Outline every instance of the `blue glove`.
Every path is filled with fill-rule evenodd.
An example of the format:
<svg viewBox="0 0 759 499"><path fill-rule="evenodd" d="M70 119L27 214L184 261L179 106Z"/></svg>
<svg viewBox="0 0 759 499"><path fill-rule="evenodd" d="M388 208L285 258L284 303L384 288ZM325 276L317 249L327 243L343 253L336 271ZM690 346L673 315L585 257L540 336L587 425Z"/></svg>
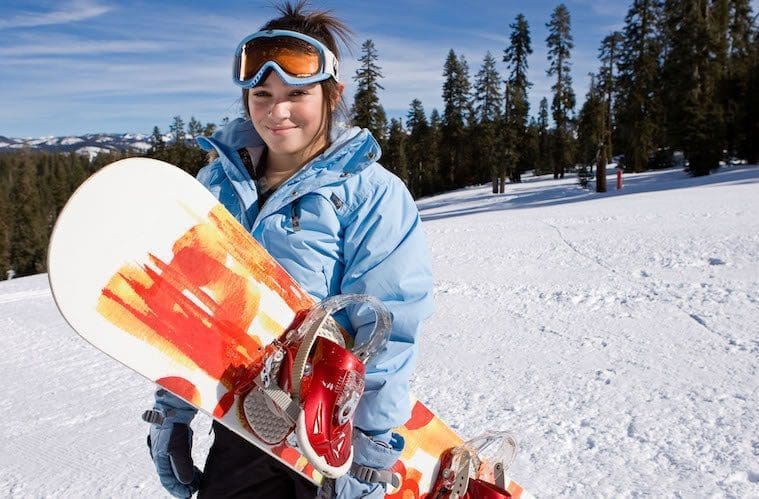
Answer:
<svg viewBox="0 0 759 499"><path fill-rule="evenodd" d="M158 389L155 395L155 405L153 411L148 411L143 415L143 419L151 423L150 432L148 438L148 446L161 483L166 490L174 496L180 498L188 498L199 489L201 474L199 469L193 465L191 453L193 432L189 424L198 410L164 389Z"/></svg>
<svg viewBox="0 0 759 499"><path fill-rule="evenodd" d="M373 481L374 472L381 472L389 470L399 458L404 445L403 437L389 431L373 436L367 435L358 429L354 429L353 444L354 457L351 472L336 479L326 481L319 493L319 498L350 499L360 498L373 499L384 499L386 489L384 482Z"/></svg>

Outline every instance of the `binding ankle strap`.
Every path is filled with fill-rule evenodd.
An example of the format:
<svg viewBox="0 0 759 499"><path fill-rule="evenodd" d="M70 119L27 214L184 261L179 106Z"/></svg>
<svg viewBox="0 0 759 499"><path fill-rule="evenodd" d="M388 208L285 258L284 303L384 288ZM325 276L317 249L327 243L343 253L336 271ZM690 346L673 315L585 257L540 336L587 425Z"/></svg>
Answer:
<svg viewBox="0 0 759 499"><path fill-rule="evenodd" d="M389 484L396 488L400 486L401 483L399 478L396 474L389 470L380 470L366 466L364 466L353 463L350 469L351 474L360 480L371 483L382 483Z"/></svg>

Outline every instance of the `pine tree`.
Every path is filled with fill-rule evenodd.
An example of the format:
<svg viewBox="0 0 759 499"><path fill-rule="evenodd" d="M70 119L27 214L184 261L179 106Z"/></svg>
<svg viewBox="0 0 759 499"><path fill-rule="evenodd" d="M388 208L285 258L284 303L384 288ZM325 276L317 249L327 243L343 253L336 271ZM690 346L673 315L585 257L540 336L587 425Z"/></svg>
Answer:
<svg viewBox="0 0 759 499"><path fill-rule="evenodd" d="M499 192L503 193L505 189L505 183L507 177L514 181L514 176L518 155L518 147L516 143L516 136L513 125L509 123L509 114L512 110L512 106L511 102L513 97L509 82L505 80L503 93L504 97L504 110L505 114L499 125L501 132L499 135L499 170L492 175L493 187L493 193Z"/></svg>
<svg viewBox="0 0 759 499"><path fill-rule="evenodd" d="M442 118L440 152L440 167L443 186L447 189L459 185L459 180L464 177L469 166L466 162L465 150L466 134L465 126L468 119L470 88L468 66L464 58L460 59L451 48L445 62L443 75L445 78L442 97L445 106Z"/></svg>
<svg viewBox="0 0 759 499"><path fill-rule="evenodd" d="M473 104L473 111L469 117L476 122L467 127L472 133L472 138L469 142L474 148L478 162L475 181L480 181L493 176L497 173L498 166L501 162L498 132L501 127L502 110L501 106L502 98L500 88L501 79L496 68L496 61L489 51L485 55L482 66L475 78Z"/></svg>
<svg viewBox="0 0 759 499"><path fill-rule="evenodd" d="M177 115L173 117L172 123L170 126L170 131L173 141L173 146L184 145L185 133L184 129L185 127L184 122L181 117Z"/></svg>
<svg viewBox="0 0 759 499"><path fill-rule="evenodd" d="M87 177L89 172L88 170L89 160L84 157L72 152L67 156L66 178L68 193L68 198L76 190Z"/></svg>
<svg viewBox="0 0 759 499"><path fill-rule="evenodd" d="M441 151L442 147L442 129L443 119L437 108L433 108L430 114L429 123L430 121L430 139L431 147L429 151L428 163L426 168L427 178L424 184L426 189L426 194L433 194L443 191L443 176L441 173L440 159L442 155Z"/></svg>
<svg viewBox="0 0 759 499"><path fill-rule="evenodd" d="M591 80L590 87L583 105L578 115L578 124L577 129L578 137L577 156L576 158L578 163L589 165L595 162L599 147L603 143L604 135L604 105L603 90L598 82L597 84L595 75L591 74Z"/></svg>
<svg viewBox="0 0 759 499"><path fill-rule="evenodd" d="M47 222L50 215L48 210L54 203L53 194L55 181L53 172L55 162L52 154L42 152L33 156L35 167L38 192L43 219Z"/></svg>
<svg viewBox="0 0 759 499"><path fill-rule="evenodd" d="M605 144L605 105L602 88L596 83L595 75L591 75L591 85L578 117L577 161L585 171L592 170L592 165L599 164L597 183L597 192L606 192L605 179L605 165L606 161ZM580 175L580 182L584 185L589 177L589 172L586 176ZM599 165L602 160L604 165Z"/></svg>
<svg viewBox="0 0 759 499"><path fill-rule="evenodd" d="M10 233L10 222L8 215L10 214L8 198L8 194L4 188L0 185L0 279L5 279L5 273L10 269L9 246L11 234ZM4 168L4 165L0 165L0 168Z"/></svg>
<svg viewBox="0 0 759 499"><path fill-rule="evenodd" d="M95 156L89 166L89 170L95 172L108 165L109 164L127 157L126 153L118 151L111 151L104 153L100 153Z"/></svg>
<svg viewBox="0 0 759 499"><path fill-rule="evenodd" d="M520 151L525 165L529 165L529 168L535 169L533 170L534 175L539 175L538 166L540 163L540 129L537 120L532 116L527 127L523 151Z"/></svg>
<svg viewBox="0 0 759 499"><path fill-rule="evenodd" d="M408 185L408 166L406 154L406 150L407 137L401 119L391 119L386 146L383 152L383 163L389 170L400 178Z"/></svg>
<svg viewBox="0 0 759 499"><path fill-rule="evenodd" d="M500 117L502 112L501 105L501 97L500 84L501 80L496 67L496 62L492 54L488 51L485 56L480 70L475 77L474 94L474 110L476 118L479 123L495 123Z"/></svg>
<svg viewBox="0 0 759 499"><path fill-rule="evenodd" d="M711 4L706 0L666 0L665 5L666 27L668 50L664 65L666 102L677 104L666 107L668 137L673 145L682 149L689 163L688 170L694 176L706 175L718 167L723 143L723 118L718 91L721 71L719 57L720 32L717 13L710 9L719 3Z"/></svg>
<svg viewBox="0 0 759 499"><path fill-rule="evenodd" d="M158 127L154 127L151 139L152 147L147 153L148 157L161 160L175 165L192 175L196 175L199 170L207 163L207 157L205 152L197 147L189 147L185 140L184 123L180 116L175 116L170 127L170 131L172 138L172 142L167 147L164 143L161 133ZM206 126L207 130L211 129L211 123ZM194 132L198 131L197 125L194 125ZM105 158L109 162L113 160L112 158Z"/></svg>
<svg viewBox="0 0 759 499"><path fill-rule="evenodd" d="M546 40L548 51L548 58L550 65L547 71L548 76L555 76L556 80L552 87L554 93L551 108L556 129L555 134L555 155L554 178L563 178L566 167L570 166L571 158L571 115L575 106L575 96L572 88L571 67L569 61L573 44L573 39L570 32L571 23L569 11L564 4L559 4L552 13L550 21L545 25L549 30L549 34Z"/></svg>
<svg viewBox="0 0 759 499"><path fill-rule="evenodd" d="M539 107L539 111L537 123L538 135L538 161L535 168L535 175L540 175L554 170L553 165L553 155L551 149L551 142L548 119L549 118L547 98L543 97L540 102Z"/></svg>
<svg viewBox="0 0 759 499"><path fill-rule="evenodd" d="M36 170L35 183L38 190L39 208L39 229L41 237L40 245L43 250L46 248L57 214L55 203L54 193L56 181L54 173L56 160L57 155L46 153L35 155ZM43 256L42 265L38 271L42 273L45 269L46 261Z"/></svg>
<svg viewBox="0 0 759 499"><path fill-rule="evenodd" d="M615 91L615 84L616 74L615 70L618 66L619 60L620 49L623 38L621 32L615 31L603 39L599 51L599 59L601 63L598 76L598 87L602 91L604 102L604 123L605 151L608 160L613 156L613 137L615 120L613 115Z"/></svg>
<svg viewBox="0 0 759 499"><path fill-rule="evenodd" d="M367 39L362 46L362 57L358 58L361 64L353 79L357 84L357 89L351 114L353 123L357 126L369 129L373 136L382 144L386 136L387 121L385 112L379 101L378 91L385 88L378 81L383 78L380 68L377 64L378 54L372 39Z"/></svg>
<svg viewBox="0 0 759 499"><path fill-rule="evenodd" d="M194 141L195 139L203 134L203 125L193 116L192 116L187 126L187 131Z"/></svg>
<svg viewBox="0 0 759 499"><path fill-rule="evenodd" d="M64 157L59 157L58 161L55 162L48 187L50 188L51 194L51 198L50 203L45 205L52 211L52 223L56 220L58 215L73 191L70 190L68 174L68 161L63 161ZM76 154L72 152L71 154Z"/></svg>
<svg viewBox="0 0 759 499"><path fill-rule="evenodd" d="M406 124L409 134L406 146L406 155L408 166L408 187L414 197L418 197L424 193L429 193L429 187L425 185L429 180L431 164L434 157L432 149L432 134L422 103L419 99L415 99L411 102L407 117Z"/></svg>
<svg viewBox="0 0 759 499"><path fill-rule="evenodd" d="M481 150L477 142L481 138L479 134L478 117L475 109L475 105L473 88L469 79L469 66L463 54L460 59L466 78L466 83L469 87L469 92L466 99L465 113L464 138L462 154L463 161L462 167L458 169L455 182L455 185L459 186L474 185L485 181L489 176L488 168L481 160Z"/></svg>
<svg viewBox="0 0 759 499"><path fill-rule="evenodd" d="M217 128L217 125L213 123L209 122L210 123L207 123L203 129L202 134L203 136L210 137L214 134Z"/></svg>
<svg viewBox="0 0 759 499"><path fill-rule="evenodd" d="M747 84L747 93L745 118L745 139L739 149L750 164L756 164L759 160L759 122L756 118L759 114L759 30L756 30L753 35L753 40L752 47L749 54L749 78Z"/></svg>
<svg viewBox="0 0 759 499"><path fill-rule="evenodd" d="M160 151L163 151L165 147L163 136L158 126L154 126L150 141L151 143L151 148L148 153L148 155L152 156L156 154Z"/></svg>
<svg viewBox="0 0 759 499"><path fill-rule="evenodd" d="M11 218L10 262L18 277L34 274L45 271L45 246L44 241L46 224L42 217L42 207L36 180L37 176L35 161L31 156L26 155L18 162L14 173L13 188L10 194Z"/></svg>
<svg viewBox="0 0 759 499"><path fill-rule="evenodd" d="M663 120L659 97L661 83L660 78L662 51L663 47L659 30L659 25L661 14L661 2L657 0L634 0L626 16L619 62L618 93L615 114L619 131L620 148L625 154L625 166L635 172L641 172L647 168L648 158L656 149L659 144L657 137L661 137Z"/></svg>
<svg viewBox="0 0 759 499"><path fill-rule="evenodd" d="M511 178L515 182L521 182L521 170L528 168L529 164L524 155L527 137L526 130L529 111L528 90L532 85L527 79L528 57L532 52L529 26L524 16L520 13L511 26L510 45L504 52L503 61L507 63L510 72L507 82L509 108L505 110L506 120L506 129L514 152L512 156L513 166Z"/></svg>
<svg viewBox="0 0 759 499"><path fill-rule="evenodd" d="M443 119L440 113L437 108L433 108L430 114L430 118L429 120L430 124L430 128L433 134L440 134L442 129ZM436 140L440 141L440 138L436 136Z"/></svg>
<svg viewBox="0 0 759 499"><path fill-rule="evenodd" d="M731 156L747 158L752 147L756 152L758 137L750 138L750 131L757 128L757 109L751 112L751 98L756 99L756 88L752 93L750 86L752 79L756 80L756 69L752 69L752 57L757 51L757 41L752 39L752 10L749 0L728 0L727 57L725 72L721 87L723 99L726 134L726 148ZM754 156L753 161L759 159Z"/></svg>

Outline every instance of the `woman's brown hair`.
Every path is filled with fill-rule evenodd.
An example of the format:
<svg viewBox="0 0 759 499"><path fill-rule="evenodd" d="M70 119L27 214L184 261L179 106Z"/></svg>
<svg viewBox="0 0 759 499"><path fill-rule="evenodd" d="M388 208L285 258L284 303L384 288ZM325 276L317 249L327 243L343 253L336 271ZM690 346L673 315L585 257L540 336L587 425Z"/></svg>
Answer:
<svg viewBox="0 0 759 499"><path fill-rule="evenodd" d="M318 40L331 50L340 61L341 58L338 43L338 38L344 46L349 47L352 42L351 38L352 32L345 23L335 17L330 10L307 10L308 0L300 0L295 3L287 1L275 7L282 16L269 21L260 28L261 31L275 29L294 31L310 36ZM324 120L322 127L326 126L326 132L327 140L330 140L335 112L339 112L347 120L349 116L348 109L342 97L335 99L338 94L338 84L334 79L330 78L320 83L325 97L324 102ZM245 113L249 118L248 99L249 89L242 89L242 101Z"/></svg>

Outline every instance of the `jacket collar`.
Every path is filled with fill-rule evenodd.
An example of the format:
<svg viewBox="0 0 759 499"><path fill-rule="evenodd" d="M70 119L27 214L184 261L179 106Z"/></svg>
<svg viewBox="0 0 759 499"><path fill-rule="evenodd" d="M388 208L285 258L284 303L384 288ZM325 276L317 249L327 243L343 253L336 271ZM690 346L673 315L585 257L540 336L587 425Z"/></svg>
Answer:
<svg viewBox="0 0 759 499"><path fill-rule="evenodd" d="M341 123L334 123L330 146L322 154L315 158L298 173L296 177L312 169L320 170L324 169L351 174L357 173L379 159L381 151L377 142L368 130L355 127L348 127ZM197 137L197 144L206 151L216 150L220 157L239 168L224 169L231 180L250 176L239 159L237 151L242 148L248 148L255 165L260 157L265 145L250 121L246 119L239 118L231 121L228 125L214 133L212 137Z"/></svg>
<svg viewBox="0 0 759 499"><path fill-rule="evenodd" d="M307 193L355 174L366 168L380 158L382 152L377 142L368 130L334 123L330 146L279 187L264 206L264 211L255 218L259 219L269 213L279 210L282 206ZM260 158L265 147L264 143L249 120L240 118L233 121L210 137L198 137L197 141L200 147L207 151L214 150L218 153L224 173L230 181L245 208L246 213L253 211L258 195L255 183L243 163L237 151L242 148L249 150L254 166ZM250 219L245 224L249 230L254 225Z"/></svg>

